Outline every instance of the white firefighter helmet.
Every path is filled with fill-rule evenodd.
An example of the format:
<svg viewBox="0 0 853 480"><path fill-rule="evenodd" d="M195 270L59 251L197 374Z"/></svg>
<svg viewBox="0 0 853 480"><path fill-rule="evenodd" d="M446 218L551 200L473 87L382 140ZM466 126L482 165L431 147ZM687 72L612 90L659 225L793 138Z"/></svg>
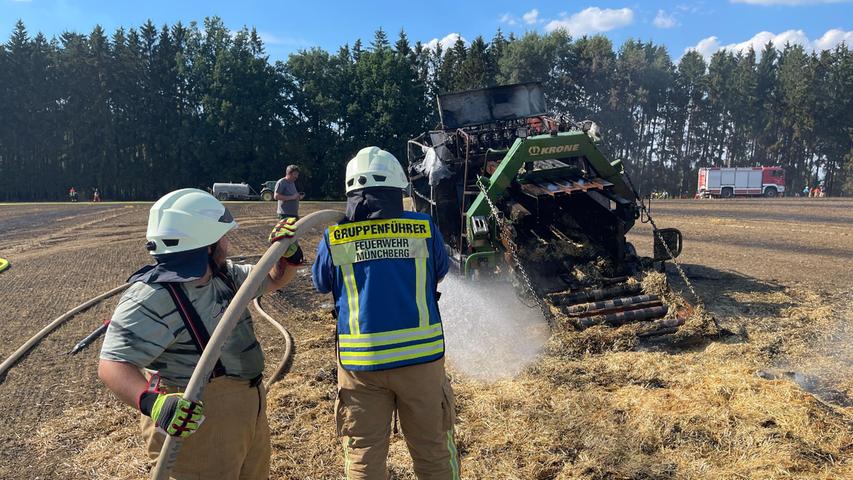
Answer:
<svg viewBox="0 0 853 480"><path fill-rule="evenodd" d="M365 188L376 187L406 188L408 184L405 172L394 155L375 146L362 148L348 163L346 170L346 192Z"/></svg>
<svg viewBox="0 0 853 480"><path fill-rule="evenodd" d="M209 193L198 189L187 188L174 191L163 196L151 207L146 235L148 242L148 250L153 255L176 253L196 249L214 244L229 231L238 225L226 207Z"/></svg>

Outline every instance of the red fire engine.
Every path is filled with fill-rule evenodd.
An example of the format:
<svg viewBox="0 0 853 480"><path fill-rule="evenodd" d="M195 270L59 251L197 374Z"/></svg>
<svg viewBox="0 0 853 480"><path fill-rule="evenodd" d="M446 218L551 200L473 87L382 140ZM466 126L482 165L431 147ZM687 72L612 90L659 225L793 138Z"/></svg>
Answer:
<svg viewBox="0 0 853 480"><path fill-rule="evenodd" d="M774 197L784 195L785 187L785 174L782 167L742 167L732 168L716 167L700 168L698 174L698 191L697 196L704 198L717 197L726 198L752 196Z"/></svg>

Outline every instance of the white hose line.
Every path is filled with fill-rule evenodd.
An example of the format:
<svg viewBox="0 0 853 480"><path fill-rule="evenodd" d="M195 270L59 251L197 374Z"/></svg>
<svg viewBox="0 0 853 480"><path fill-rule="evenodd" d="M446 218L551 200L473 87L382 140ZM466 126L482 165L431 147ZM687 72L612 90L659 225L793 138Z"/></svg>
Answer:
<svg viewBox="0 0 853 480"><path fill-rule="evenodd" d="M6 372L12 366L35 345L52 331L76 314L107 298L116 294L128 288L131 284L127 283L99 295L81 304L55 319L24 344L0 365L0 379L2 379Z"/></svg>
<svg viewBox="0 0 853 480"><path fill-rule="evenodd" d="M191 401L198 401L213 369L221 354L222 348L257 290L270 270L290 245L307 232L314 228L336 223L344 217L342 212L331 210L320 210L301 219L296 223L297 231L294 237L282 240L271 245L253 269L236 293L216 327L194 370L183 397ZM151 477L157 480L166 480L177 459L181 443L181 438L167 435Z"/></svg>
<svg viewBox="0 0 853 480"><path fill-rule="evenodd" d="M266 390L283 377L283 373L291 358L293 353L293 339L289 332L284 326L265 311L261 306L260 301L261 297L258 297L253 300L253 304L258 314L269 322L275 328L281 333L285 340L285 350L280 361L278 366L272 375L264 384ZM242 261L251 258L259 258L263 255L249 255L247 256L238 256L228 257L233 261L239 260Z"/></svg>
<svg viewBox="0 0 853 480"><path fill-rule="evenodd" d="M128 288L132 284L128 283L115 288L89 300L60 316L45 327L16 351L0 365L0 382L1 384L5 373L25 354L37 343L60 325L65 322L78 313L93 306L101 301L106 299ZM284 328L280 324L270 317L264 311L259 308L262 316L272 323L285 335L288 348L285 353L285 358L290 354L290 347L292 341ZM255 257L251 255L249 256L237 256L228 258L245 259ZM282 362L282 366L286 361L286 358ZM277 370L276 375L280 372ZM271 378L270 384L273 383Z"/></svg>
<svg viewBox="0 0 853 480"><path fill-rule="evenodd" d="M283 373L291 358L293 351L293 341L291 335L285 327L266 312L260 305L260 297L253 299L253 303L258 313L277 329L278 329L285 339L285 351L278 366L270 378L264 384L265 388L269 389L271 385L277 382L283 375Z"/></svg>

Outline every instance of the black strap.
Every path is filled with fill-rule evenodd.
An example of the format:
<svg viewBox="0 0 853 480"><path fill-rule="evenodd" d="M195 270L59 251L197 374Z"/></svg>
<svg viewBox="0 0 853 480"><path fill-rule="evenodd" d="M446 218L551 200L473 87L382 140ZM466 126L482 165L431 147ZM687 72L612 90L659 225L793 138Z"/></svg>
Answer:
<svg viewBox="0 0 853 480"><path fill-rule="evenodd" d="M230 292L231 297L236 294L237 289L236 285L233 280L227 272L221 269L217 269L216 276L222 280L228 288Z"/></svg>
<svg viewBox="0 0 853 480"><path fill-rule="evenodd" d="M187 297L179 283L161 283L169 293L173 300L177 308L179 314L200 356L211 338L206 328L197 311ZM226 370L218 358L211 377L216 377L226 375Z"/></svg>
<svg viewBox="0 0 853 480"><path fill-rule="evenodd" d="M435 253L434 250L430 256L430 260L433 264L434 284L434 297L437 304L440 299L442 294L438 291L438 287L439 279L437 275L437 265L435 257ZM431 238L433 250L435 249L437 244L435 236L432 231L435 226L430 217ZM440 248L445 249L443 242L437 246Z"/></svg>

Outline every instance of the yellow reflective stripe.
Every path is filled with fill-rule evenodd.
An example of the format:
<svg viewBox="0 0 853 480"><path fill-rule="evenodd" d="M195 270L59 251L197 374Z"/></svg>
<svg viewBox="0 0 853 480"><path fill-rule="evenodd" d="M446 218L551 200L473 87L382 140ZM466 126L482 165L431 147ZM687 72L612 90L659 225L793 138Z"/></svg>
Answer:
<svg viewBox="0 0 853 480"><path fill-rule="evenodd" d="M419 324L421 327L425 327L429 325L429 313L426 301L426 258L415 258L416 274L416 301L419 314Z"/></svg>
<svg viewBox="0 0 853 480"><path fill-rule="evenodd" d="M390 351L368 352L339 352L340 361L342 365L377 365L430 356L444 351L443 339L438 341L427 344L421 344L394 350L401 350L401 352L395 355L386 355ZM427 345L434 345L438 345L431 349L407 354L404 352L413 350L413 347L423 347ZM368 357L366 358L353 359L349 357L353 354L367 354L365 355L354 355L357 357Z"/></svg>
<svg viewBox="0 0 853 480"><path fill-rule="evenodd" d="M353 266L350 264L342 265L342 271L344 275L344 282L347 294L348 306L348 313L349 327L351 332L357 335L360 331L359 322L359 304L358 291L355 278Z"/></svg>
<svg viewBox="0 0 853 480"><path fill-rule="evenodd" d="M397 343L401 343L429 338L435 336L441 335L441 327L437 324L429 328L406 335L390 335L377 336L373 339L362 338L351 341L344 341L339 338L339 347L367 347L382 346Z"/></svg>
<svg viewBox="0 0 853 480"><path fill-rule="evenodd" d="M348 480L351 478L350 475L351 462L350 457L349 450L348 446L350 441L352 440L351 437L345 437L343 440L344 457L345 469L345 478Z"/></svg>
<svg viewBox="0 0 853 480"><path fill-rule="evenodd" d="M405 346L391 349L368 351L340 351L341 356L355 357L386 356L391 354L421 349L428 347L439 346L443 345L443 338L432 342Z"/></svg>
<svg viewBox="0 0 853 480"><path fill-rule="evenodd" d="M347 365L360 366L379 365L418 358L425 357L440 353L444 350L442 346L431 351L420 353L379 360L357 360L341 359L341 365Z"/></svg>
<svg viewBox="0 0 853 480"><path fill-rule="evenodd" d="M458 455L458 452L453 439L452 429L446 432L447 436L447 445L450 455L450 465L452 473L452 480L459 480L460 478Z"/></svg>
<svg viewBox="0 0 853 480"><path fill-rule="evenodd" d="M384 331L380 333L367 333L354 335L352 334L339 334L339 338L342 340L351 340L364 338L365 339L383 336L405 334L414 332L425 331L423 327L417 326L419 327L414 327L403 329L388 331ZM429 326L430 330L436 328L441 324L436 323Z"/></svg>

